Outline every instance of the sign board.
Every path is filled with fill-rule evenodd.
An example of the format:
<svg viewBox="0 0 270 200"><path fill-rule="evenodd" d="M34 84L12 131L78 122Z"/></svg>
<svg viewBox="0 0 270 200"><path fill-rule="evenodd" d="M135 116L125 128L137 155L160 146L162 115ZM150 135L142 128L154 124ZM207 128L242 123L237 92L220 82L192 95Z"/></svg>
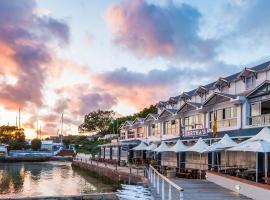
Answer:
<svg viewBox="0 0 270 200"><path fill-rule="evenodd" d="M205 127L204 129L200 129L188 130L183 132L183 137L197 137L206 136L208 135L208 131Z"/></svg>

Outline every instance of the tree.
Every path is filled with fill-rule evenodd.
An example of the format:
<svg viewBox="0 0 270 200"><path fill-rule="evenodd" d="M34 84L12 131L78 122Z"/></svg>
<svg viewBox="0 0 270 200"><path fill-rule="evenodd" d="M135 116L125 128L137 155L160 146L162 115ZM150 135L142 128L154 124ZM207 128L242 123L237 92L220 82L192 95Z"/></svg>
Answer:
<svg viewBox="0 0 270 200"><path fill-rule="evenodd" d="M40 139L36 138L32 140L31 143L31 149L36 151L39 150L40 150L42 143Z"/></svg>
<svg viewBox="0 0 270 200"><path fill-rule="evenodd" d="M133 115L126 116L117 118L114 122L114 130L117 130L118 134L120 130L119 129L122 124L126 121L129 120L133 121L134 120L138 117L140 117L144 118L150 113L157 113L157 107L155 105L151 105L147 108L144 108L143 110L138 113L136 113ZM112 132L113 130L113 125L111 124L109 128L109 132ZM117 123L115 122L117 119Z"/></svg>
<svg viewBox="0 0 270 200"><path fill-rule="evenodd" d="M112 111L107 111L97 110L99 111L95 111L88 113L90 114L85 115L83 125L82 123L79 127L79 131L82 132L91 132L104 133L108 130L113 119L114 112Z"/></svg>
<svg viewBox="0 0 270 200"><path fill-rule="evenodd" d="M8 145L9 150L18 150L23 149L27 147L27 144L25 138L24 129L16 127L17 126L5 126L5 125L0 127L0 143L3 143Z"/></svg>

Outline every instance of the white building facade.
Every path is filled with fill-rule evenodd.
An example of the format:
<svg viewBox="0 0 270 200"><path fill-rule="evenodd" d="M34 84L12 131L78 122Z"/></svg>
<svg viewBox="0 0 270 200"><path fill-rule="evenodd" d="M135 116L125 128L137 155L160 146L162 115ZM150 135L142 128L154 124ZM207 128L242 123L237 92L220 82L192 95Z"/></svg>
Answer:
<svg viewBox="0 0 270 200"><path fill-rule="evenodd" d="M213 137L212 125L214 120L214 114L217 117L218 137L222 137L226 133L234 138L248 137L257 134L261 127L270 125L270 61L251 68L245 68L240 72L227 77L221 77L216 81L204 86L200 86L192 91L184 92L177 96L168 98L168 101L162 101L157 104L158 112L149 114L146 118L137 118L134 122L128 121L122 125L121 132L120 141L137 140L142 140L148 142L160 140L167 140L179 138L186 140L194 139L201 137L211 140Z"/></svg>

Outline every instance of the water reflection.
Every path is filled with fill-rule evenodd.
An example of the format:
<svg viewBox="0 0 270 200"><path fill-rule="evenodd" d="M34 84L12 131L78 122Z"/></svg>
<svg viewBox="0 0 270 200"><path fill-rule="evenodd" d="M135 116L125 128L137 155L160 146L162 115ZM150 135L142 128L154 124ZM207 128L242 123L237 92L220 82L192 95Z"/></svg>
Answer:
<svg viewBox="0 0 270 200"><path fill-rule="evenodd" d="M64 162L47 162L45 163L0 163L0 197L3 198L13 197L34 196L42 196L65 195L72 195L85 193L102 192L108 192L112 191L112 185L107 185L102 183L98 180L89 176L86 172L75 169L73 170L70 163Z"/></svg>

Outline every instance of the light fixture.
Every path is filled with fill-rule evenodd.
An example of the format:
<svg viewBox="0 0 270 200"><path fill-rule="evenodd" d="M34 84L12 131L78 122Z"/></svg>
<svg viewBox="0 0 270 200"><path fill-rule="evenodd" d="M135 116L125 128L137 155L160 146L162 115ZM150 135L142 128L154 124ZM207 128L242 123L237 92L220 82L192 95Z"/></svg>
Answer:
<svg viewBox="0 0 270 200"><path fill-rule="evenodd" d="M241 187L238 183L236 186L235 184L235 188L239 194Z"/></svg>

